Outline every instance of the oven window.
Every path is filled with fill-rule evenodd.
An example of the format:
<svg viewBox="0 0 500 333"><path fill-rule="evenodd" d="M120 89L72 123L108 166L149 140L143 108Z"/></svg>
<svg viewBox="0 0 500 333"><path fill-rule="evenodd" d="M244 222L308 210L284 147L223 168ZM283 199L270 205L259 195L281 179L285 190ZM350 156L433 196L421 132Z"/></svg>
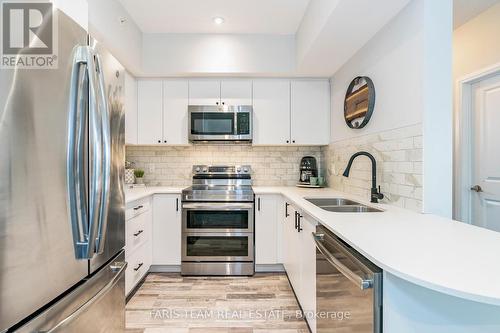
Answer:
<svg viewBox="0 0 500 333"><path fill-rule="evenodd" d="M202 135L206 134L213 135L233 135L234 131L234 113L229 112L223 113L203 112L205 113L191 113L191 134L196 135Z"/></svg>
<svg viewBox="0 0 500 333"><path fill-rule="evenodd" d="M228 256L247 257L249 254L249 243L248 245L249 237L247 236L186 236L186 242L187 256L194 257L211 257Z"/></svg>
<svg viewBox="0 0 500 333"><path fill-rule="evenodd" d="M190 229L248 229L249 225L249 210L235 211L223 211L197 210L195 211L187 211L187 228Z"/></svg>

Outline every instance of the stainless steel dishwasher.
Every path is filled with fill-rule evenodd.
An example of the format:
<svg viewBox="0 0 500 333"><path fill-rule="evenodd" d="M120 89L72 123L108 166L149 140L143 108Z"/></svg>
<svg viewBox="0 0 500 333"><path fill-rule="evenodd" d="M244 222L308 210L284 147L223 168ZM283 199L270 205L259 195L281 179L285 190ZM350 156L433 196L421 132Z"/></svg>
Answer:
<svg viewBox="0 0 500 333"><path fill-rule="evenodd" d="M316 329L316 333L345 332L368 333L382 333L382 270L369 261L324 227L319 225L313 235L316 245Z"/></svg>

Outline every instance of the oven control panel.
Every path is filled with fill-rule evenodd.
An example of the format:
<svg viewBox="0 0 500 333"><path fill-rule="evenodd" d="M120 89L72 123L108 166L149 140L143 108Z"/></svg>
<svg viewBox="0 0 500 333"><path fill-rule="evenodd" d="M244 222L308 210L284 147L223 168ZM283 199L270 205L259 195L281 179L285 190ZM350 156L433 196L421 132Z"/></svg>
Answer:
<svg viewBox="0 0 500 333"><path fill-rule="evenodd" d="M220 175L243 174L251 174L251 165L226 166L222 166L202 165L194 165L193 168L193 175Z"/></svg>

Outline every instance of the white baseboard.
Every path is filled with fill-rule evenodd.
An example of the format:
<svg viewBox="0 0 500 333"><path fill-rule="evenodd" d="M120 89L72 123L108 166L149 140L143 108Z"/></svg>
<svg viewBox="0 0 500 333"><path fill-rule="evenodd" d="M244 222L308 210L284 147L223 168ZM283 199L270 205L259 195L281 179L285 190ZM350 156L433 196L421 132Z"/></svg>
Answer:
<svg viewBox="0 0 500 333"><path fill-rule="evenodd" d="M285 270L283 265L281 264L257 264L255 267L255 271L259 273L272 272L284 272Z"/></svg>
<svg viewBox="0 0 500 333"><path fill-rule="evenodd" d="M180 273L181 271L181 266L179 265L151 265L149 271L151 273Z"/></svg>

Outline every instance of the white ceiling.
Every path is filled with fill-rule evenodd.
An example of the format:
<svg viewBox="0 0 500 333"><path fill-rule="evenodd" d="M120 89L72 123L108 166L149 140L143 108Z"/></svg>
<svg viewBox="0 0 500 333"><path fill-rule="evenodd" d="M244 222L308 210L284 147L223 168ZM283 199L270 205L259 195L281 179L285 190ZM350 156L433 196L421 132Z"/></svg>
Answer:
<svg viewBox="0 0 500 333"><path fill-rule="evenodd" d="M494 5L500 3L500 0L454 0L454 27L456 28L460 26L489 8Z"/></svg>
<svg viewBox="0 0 500 333"><path fill-rule="evenodd" d="M310 0L139 0L119 0L132 17L141 30L146 33L225 33L254 34L295 34L299 26ZM221 25L213 24L213 18L218 16L225 18L225 23Z"/></svg>

